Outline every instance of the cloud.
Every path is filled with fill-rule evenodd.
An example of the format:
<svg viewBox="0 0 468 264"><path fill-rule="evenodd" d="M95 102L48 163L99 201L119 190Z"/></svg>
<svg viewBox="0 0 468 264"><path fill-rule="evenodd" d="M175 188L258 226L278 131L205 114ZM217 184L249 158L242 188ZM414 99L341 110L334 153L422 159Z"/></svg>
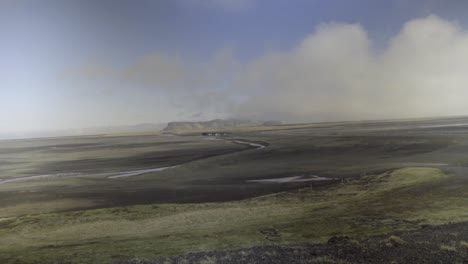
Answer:
<svg viewBox="0 0 468 264"><path fill-rule="evenodd" d="M250 64L241 82L243 87L255 91L249 99L235 110L236 115L247 116L255 116L266 119L283 118L292 121L305 121L390 118L421 116L457 115L468 114L468 105L464 102L468 95L468 76L463 72L468 66L468 34L460 28L457 24L443 20L435 15L407 22L384 51L377 53L372 49L372 42L363 28L356 24L324 24L295 48L289 52L268 54Z"/></svg>
<svg viewBox="0 0 468 264"><path fill-rule="evenodd" d="M360 26L356 25L332 24L322 24L315 33L303 40L301 44L291 51L283 54L274 53L266 55L249 65L240 86L250 89L257 89L254 95L238 108L238 113L245 116L253 115L270 119L279 114L282 118L293 119L312 119L316 116L323 116L328 118L334 115L345 114L341 109L350 107L361 108L362 102L360 97L364 95L362 90L371 74L372 62L370 51L370 42L366 34ZM350 101L350 96L360 100Z"/></svg>
<svg viewBox="0 0 468 264"><path fill-rule="evenodd" d="M195 80L196 74L188 69L180 59L176 57L170 57L159 54L152 54L147 56L140 61L126 69L123 73L122 80L126 82L135 83L160 87L163 87L167 89L176 89L187 86L190 83Z"/></svg>
<svg viewBox="0 0 468 264"><path fill-rule="evenodd" d="M208 117L235 117L265 119L278 119L291 122L306 122L340 120L394 118L468 114L468 76L466 72L468 66L468 33L455 23L433 16L408 21L397 35L392 38L385 49L376 51L365 29L358 24L327 23L318 26L314 32L290 50L267 53L246 63L239 63L230 49L221 50L205 62L196 62L179 57L153 53L114 74L103 75L105 67L91 67L91 73L82 71L96 79L95 72L100 72L102 76L113 76L113 83L120 83L122 87L131 87L133 93L163 97L170 101L172 108L167 110L186 113L187 120L197 118L199 112Z"/></svg>
<svg viewBox="0 0 468 264"><path fill-rule="evenodd" d="M121 72L121 81L126 83L143 85L153 89L178 90L188 91L217 89L222 88L222 83L230 80L230 78L239 72L240 64L234 60L231 49L224 49L217 52L213 57L205 62L195 63L188 60L184 60L177 56L169 56L162 54L152 54L147 56L128 67Z"/></svg>

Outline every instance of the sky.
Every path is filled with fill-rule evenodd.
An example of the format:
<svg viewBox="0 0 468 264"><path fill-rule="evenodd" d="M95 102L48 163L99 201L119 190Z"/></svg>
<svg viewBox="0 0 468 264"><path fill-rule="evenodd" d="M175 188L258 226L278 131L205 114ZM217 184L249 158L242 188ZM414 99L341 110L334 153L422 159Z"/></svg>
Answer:
<svg viewBox="0 0 468 264"><path fill-rule="evenodd" d="M0 133L72 129L91 127L204 120L219 118L241 118L263 120L278 120L288 123L440 116L468 115L468 73L468 1L458 0L293 0L14 0L0 0Z"/></svg>

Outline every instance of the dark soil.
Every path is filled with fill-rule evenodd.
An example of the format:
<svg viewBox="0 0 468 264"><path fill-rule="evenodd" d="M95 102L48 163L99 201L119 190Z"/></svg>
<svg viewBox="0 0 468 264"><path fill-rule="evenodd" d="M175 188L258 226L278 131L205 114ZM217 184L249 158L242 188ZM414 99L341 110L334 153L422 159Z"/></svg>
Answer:
<svg viewBox="0 0 468 264"><path fill-rule="evenodd" d="M333 237L325 244L290 246L263 246L246 249L227 251L217 251L193 253L187 255L163 258L151 261L135 260L124 262L118 264L151 264L174 263L284 263L290 264L295 263L391 263L468 263L468 222L463 223L451 224L437 226L422 226L417 230L370 237L356 240L352 238L344 236Z"/></svg>

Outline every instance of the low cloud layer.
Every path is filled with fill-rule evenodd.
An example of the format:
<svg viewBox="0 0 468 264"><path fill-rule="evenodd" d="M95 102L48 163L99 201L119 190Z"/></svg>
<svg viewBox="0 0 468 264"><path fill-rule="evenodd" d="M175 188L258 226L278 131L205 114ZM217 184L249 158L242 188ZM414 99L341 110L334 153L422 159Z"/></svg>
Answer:
<svg viewBox="0 0 468 264"><path fill-rule="evenodd" d="M103 77L111 87L121 93L140 94L144 96L164 97L170 103L167 110L181 113L180 119L223 117L234 117L258 119L278 119L288 122L302 122L435 116L468 114L468 73L468 33L453 22L447 21L435 16L408 21L383 49L376 49L364 28L356 24L329 23L318 26L313 33L289 51L271 52L248 62L238 62L231 50L223 50L205 62L195 62L189 59L161 54L152 54L118 71L113 67L94 66L74 72L91 83ZM167 121L162 115L159 120ZM154 113L159 116L165 113Z"/></svg>
<svg viewBox="0 0 468 264"><path fill-rule="evenodd" d="M435 16L413 20L406 23L398 35L394 37L383 51L375 51L365 29L358 25L338 24L325 24L318 27L316 31L291 51L283 54L269 54L250 64L242 78L241 85L247 94L254 89L256 93L236 110L236 114L247 116L251 114L267 118L278 116L296 121L391 118L421 116L458 115L468 114L468 105L465 100L468 95L468 76L465 71L468 66L468 34L455 24L443 20Z"/></svg>

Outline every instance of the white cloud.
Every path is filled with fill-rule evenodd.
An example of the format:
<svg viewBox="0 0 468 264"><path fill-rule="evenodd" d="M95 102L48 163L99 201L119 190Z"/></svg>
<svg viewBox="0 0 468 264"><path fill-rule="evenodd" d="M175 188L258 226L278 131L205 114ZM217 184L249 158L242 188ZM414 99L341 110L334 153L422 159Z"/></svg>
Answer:
<svg viewBox="0 0 468 264"><path fill-rule="evenodd" d="M371 41L365 31L360 25L339 24L327 24L319 26L315 33L303 40L301 44L288 53L267 55L251 63L246 72L243 80L243 86L258 90L245 104L239 106L236 112L243 116L253 115L269 119L278 116L295 121L302 121L379 118L468 114L468 105L464 100L468 95L468 76L465 71L468 66L468 35L458 25L441 19L435 16L412 20L405 24L400 33L391 40L387 49L377 54L373 51Z"/></svg>
<svg viewBox="0 0 468 264"><path fill-rule="evenodd" d="M172 103L173 108L166 110L186 113L187 118L193 117L195 113L203 112L204 116L223 117L229 116L264 119L280 119L293 122L354 119L369 119L468 114L468 73L468 33L455 23L443 20L435 15L407 22L399 33L391 39L387 48L379 52L375 51L366 31L359 24L323 24L294 48L285 52L270 52L243 65L236 61L231 50L222 50L206 62L198 63L175 56L153 54L112 76L118 80L113 83L122 83L147 97L150 91L155 95L164 97ZM95 79L95 72L102 72L104 68L98 67L90 71Z"/></svg>

